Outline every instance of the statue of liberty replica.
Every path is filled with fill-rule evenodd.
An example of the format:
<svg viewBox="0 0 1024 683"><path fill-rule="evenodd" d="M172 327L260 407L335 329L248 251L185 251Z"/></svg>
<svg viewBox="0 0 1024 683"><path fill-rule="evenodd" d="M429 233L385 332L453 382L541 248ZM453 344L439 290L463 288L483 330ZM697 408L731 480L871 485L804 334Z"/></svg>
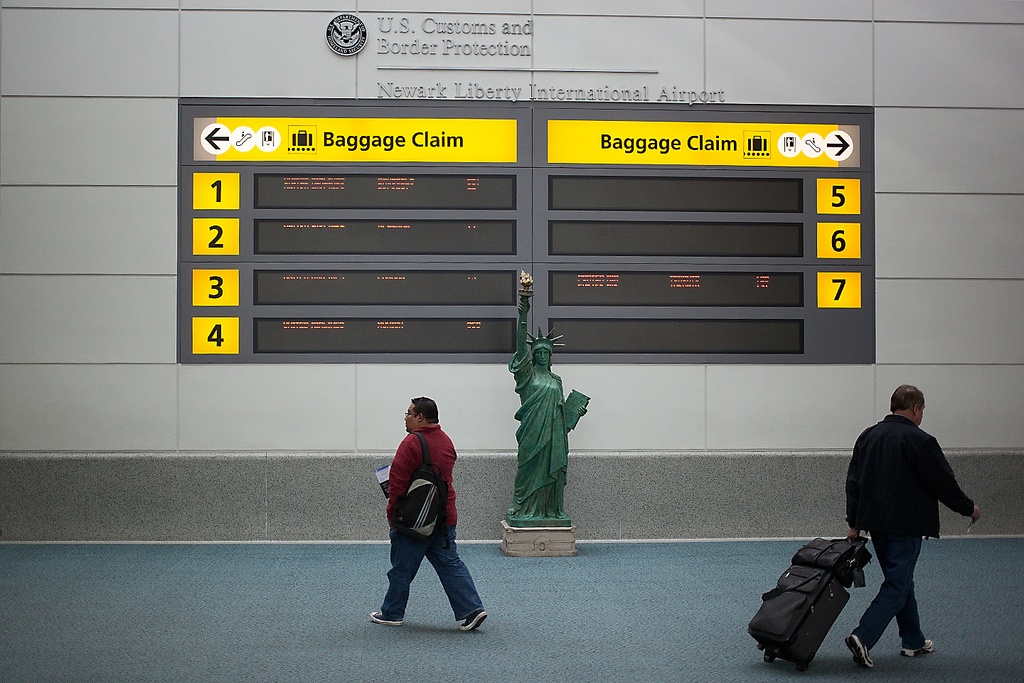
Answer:
<svg viewBox="0 0 1024 683"><path fill-rule="evenodd" d="M562 379L551 371L551 358L559 338L551 332L544 336L539 328L536 337L527 332L527 315L530 309L533 280L525 271L520 278L516 353L507 365L514 376L521 406L515 415L520 424L516 432L518 447L518 463L512 504L504 520L509 527L571 527L571 521L562 508L568 461L568 434L587 411L588 397L575 391L563 399Z"/></svg>

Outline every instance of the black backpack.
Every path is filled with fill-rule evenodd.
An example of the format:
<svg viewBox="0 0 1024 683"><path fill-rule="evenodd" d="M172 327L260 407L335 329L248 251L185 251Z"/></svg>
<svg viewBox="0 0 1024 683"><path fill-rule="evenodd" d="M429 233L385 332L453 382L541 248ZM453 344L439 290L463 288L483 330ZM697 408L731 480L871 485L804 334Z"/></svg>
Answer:
<svg viewBox="0 0 1024 683"><path fill-rule="evenodd" d="M447 529L447 515L448 485L431 461L428 448L425 438L418 432L413 432L420 440L422 455L422 464L413 472L408 489L398 497L391 522L396 530L419 541L429 541L435 533L443 531L445 538L445 548L449 548Z"/></svg>

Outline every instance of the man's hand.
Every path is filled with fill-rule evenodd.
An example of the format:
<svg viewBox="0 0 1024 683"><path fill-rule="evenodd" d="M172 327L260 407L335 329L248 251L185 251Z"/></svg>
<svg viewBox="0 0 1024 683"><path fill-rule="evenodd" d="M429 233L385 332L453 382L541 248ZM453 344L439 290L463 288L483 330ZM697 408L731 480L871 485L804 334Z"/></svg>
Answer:
<svg viewBox="0 0 1024 683"><path fill-rule="evenodd" d="M976 505L974 507L973 513L971 514L971 518L972 522L976 522L980 518L981 512L980 507Z"/></svg>
<svg viewBox="0 0 1024 683"><path fill-rule="evenodd" d="M847 539L851 541L855 540L861 535L858 529L851 527L848 532Z"/></svg>

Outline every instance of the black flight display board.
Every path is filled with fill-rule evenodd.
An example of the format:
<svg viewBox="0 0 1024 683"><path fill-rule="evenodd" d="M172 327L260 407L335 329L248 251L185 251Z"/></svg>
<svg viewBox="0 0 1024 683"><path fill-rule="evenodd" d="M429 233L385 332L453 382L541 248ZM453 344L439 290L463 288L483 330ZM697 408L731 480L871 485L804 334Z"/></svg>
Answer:
<svg viewBox="0 0 1024 683"><path fill-rule="evenodd" d="M798 178L757 178L662 176L613 176L609 177L573 176L549 176L549 206L554 210L656 211L693 212L711 211L722 212L801 213L803 200L802 181Z"/></svg>
<svg viewBox="0 0 1024 683"><path fill-rule="evenodd" d="M385 175L378 174L255 174L255 208L263 209L514 209L516 204L516 176L472 175L435 175L423 173Z"/></svg>
<svg viewBox="0 0 1024 683"><path fill-rule="evenodd" d="M179 106L179 361L183 363L506 362L515 349L519 273L527 270L535 279L530 328L563 335L555 362L598 363L873 363L875 358L873 111L863 107L626 106L530 102L470 106L448 101L425 106L368 101L232 100L182 99Z"/></svg>
<svg viewBox="0 0 1024 683"><path fill-rule="evenodd" d="M255 219L254 224L254 253L264 255L291 255L295 254L345 256L373 254L409 255L516 255L516 222L511 220L422 220L416 219L368 220L348 219L328 220L313 218L309 219Z"/></svg>

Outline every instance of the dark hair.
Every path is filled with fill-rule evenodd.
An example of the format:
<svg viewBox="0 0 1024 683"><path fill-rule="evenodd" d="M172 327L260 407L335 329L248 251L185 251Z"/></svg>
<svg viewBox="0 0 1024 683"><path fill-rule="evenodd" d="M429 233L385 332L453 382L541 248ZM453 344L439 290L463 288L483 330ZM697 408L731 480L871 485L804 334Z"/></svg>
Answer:
<svg viewBox="0 0 1024 683"><path fill-rule="evenodd" d="M890 405L891 412L895 412L901 410L908 410L917 405L924 409L925 401L923 392L916 387L911 385L900 385L894 392L891 398Z"/></svg>
<svg viewBox="0 0 1024 683"><path fill-rule="evenodd" d="M432 399L425 397L411 398L414 413L420 415L429 423L438 423L438 409L436 404Z"/></svg>

